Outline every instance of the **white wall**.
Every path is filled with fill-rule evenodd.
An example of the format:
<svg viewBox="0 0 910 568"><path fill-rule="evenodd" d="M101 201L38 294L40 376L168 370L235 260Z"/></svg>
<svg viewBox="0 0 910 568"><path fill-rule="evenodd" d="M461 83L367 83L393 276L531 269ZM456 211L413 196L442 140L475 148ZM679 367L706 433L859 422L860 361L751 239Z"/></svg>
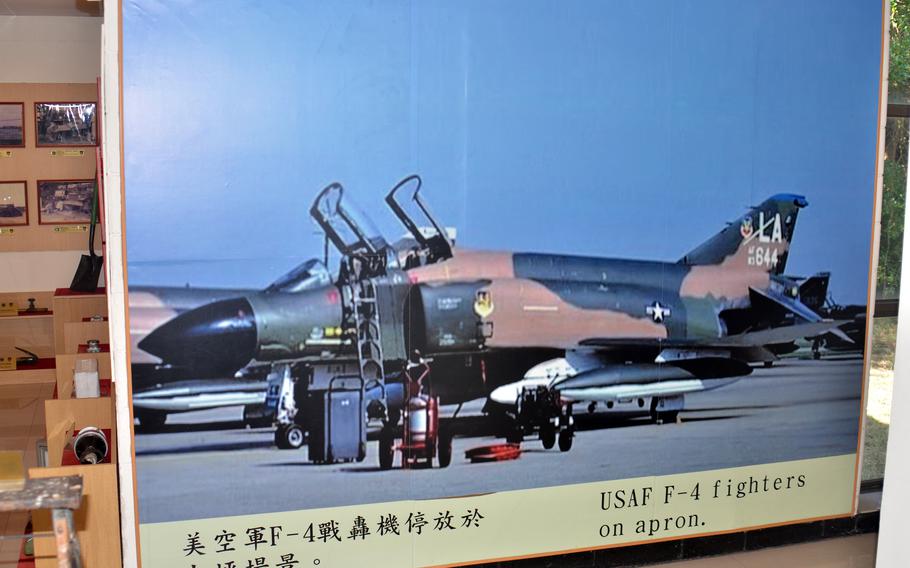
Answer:
<svg viewBox="0 0 910 568"><path fill-rule="evenodd" d="M905 304L899 311L897 329L891 415L888 437L876 565L880 568L896 568L907 566L907 537L910 532L910 520L905 510L910 504L910 446L907 442L910 438L910 371L910 231L905 230L903 239L902 274L900 289L900 297ZM905 227L910 227L910 180L908 180L908 189L905 213Z"/></svg>
<svg viewBox="0 0 910 568"><path fill-rule="evenodd" d="M0 52L2 59L0 66L0 83L81 83L94 82L100 74L101 62L101 30L102 18L90 17L0 16Z"/></svg>
<svg viewBox="0 0 910 568"><path fill-rule="evenodd" d="M4 99L2 83L93 83L101 72L101 30L102 18L87 17L0 16L0 100ZM0 292L51 290L69 285L82 251L54 251L50 252L0 252Z"/></svg>

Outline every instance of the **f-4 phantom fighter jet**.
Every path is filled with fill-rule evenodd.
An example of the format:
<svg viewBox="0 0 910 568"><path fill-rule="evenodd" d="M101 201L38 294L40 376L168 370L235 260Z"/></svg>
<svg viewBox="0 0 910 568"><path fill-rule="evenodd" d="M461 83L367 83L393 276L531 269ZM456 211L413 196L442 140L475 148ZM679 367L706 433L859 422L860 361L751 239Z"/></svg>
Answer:
<svg viewBox="0 0 910 568"><path fill-rule="evenodd" d="M683 408L684 394L721 387L751 373L750 363L774 361L774 347L834 330L838 323L824 319L800 301L798 282L783 275L799 211L809 205L803 195L781 194L770 197L675 262L461 249L455 245L421 198L421 178L412 175L395 186L385 200L410 235L396 244L388 243L353 204L343 186L335 182L320 192L310 212L340 256L338 273L333 276L319 259L260 292L208 304L184 313L152 331L138 347L197 377L224 377L250 366L267 366L272 374L296 385L270 390L277 411L279 447L302 445L300 401L308 390L329 388L331 377L350 373L364 380L370 418L382 421L385 430L395 428L409 396L407 369L418 362L432 361L428 390L443 403L457 403L487 397L486 411L501 433L512 439L538 433L545 446L569 450L573 439L573 405L603 404L607 408L631 403L656 417L672 419ZM440 462L445 445L451 448L451 432L441 433Z"/></svg>

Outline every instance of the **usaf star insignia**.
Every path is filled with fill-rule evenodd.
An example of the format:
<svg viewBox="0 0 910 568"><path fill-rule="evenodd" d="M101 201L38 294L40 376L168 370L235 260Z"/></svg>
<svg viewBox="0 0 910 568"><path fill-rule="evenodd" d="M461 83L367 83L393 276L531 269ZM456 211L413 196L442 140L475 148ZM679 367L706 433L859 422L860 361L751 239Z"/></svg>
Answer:
<svg viewBox="0 0 910 568"><path fill-rule="evenodd" d="M646 313L651 316L655 323L661 323L672 314L670 308L661 305L657 300L650 305L646 307Z"/></svg>

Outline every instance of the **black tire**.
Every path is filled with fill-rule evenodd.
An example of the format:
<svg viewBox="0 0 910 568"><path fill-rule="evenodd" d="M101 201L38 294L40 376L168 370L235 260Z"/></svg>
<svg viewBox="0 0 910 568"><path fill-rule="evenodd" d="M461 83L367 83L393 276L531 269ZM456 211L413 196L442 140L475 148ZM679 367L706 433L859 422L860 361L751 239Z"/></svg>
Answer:
<svg viewBox="0 0 910 568"><path fill-rule="evenodd" d="M556 431L551 425L547 425L542 428L540 432L540 439L545 450L551 449L555 446L556 442Z"/></svg>
<svg viewBox="0 0 910 568"><path fill-rule="evenodd" d="M288 425L280 425L276 431L275 436L276 446L280 449L300 449L305 443L306 439L306 435L302 427L297 424L292 424Z"/></svg>
<svg viewBox="0 0 910 568"><path fill-rule="evenodd" d="M438 444L438 463L440 468L446 468L451 464L453 449L453 438L452 434L444 430L440 432L440 436Z"/></svg>
<svg viewBox="0 0 910 568"><path fill-rule="evenodd" d="M161 428L165 425L167 418L167 413L162 411L154 410L140 410L136 409L135 416L139 422L139 425L145 429L149 430Z"/></svg>
<svg viewBox="0 0 910 568"><path fill-rule="evenodd" d="M391 433L384 432L380 434L379 443L379 466L381 470L387 470L392 468L394 460L394 437Z"/></svg>
<svg viewBox="0 0 910 568"><path fill-rule="evenodd" d="M571 448L573 444L574 434L571 430L562 430L558 436L558 444L560 452L568 452Z"/></svg>
<svg viewBox="0 0 910 568"><path fill-rule="evenodd" d="M362 441L359 446L358 453L356 460L358 462L362 462L365 460L366 454L366 444Z"/></svg>

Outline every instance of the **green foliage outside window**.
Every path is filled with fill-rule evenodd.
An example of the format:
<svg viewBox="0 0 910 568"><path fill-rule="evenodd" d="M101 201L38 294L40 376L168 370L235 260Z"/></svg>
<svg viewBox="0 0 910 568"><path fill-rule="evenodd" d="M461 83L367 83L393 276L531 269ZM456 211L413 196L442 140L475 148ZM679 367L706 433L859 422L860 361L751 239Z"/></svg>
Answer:
<svg viewBox="0 0 910 568"><path fill-rule="evenodd" d="M885 140L885 162L883 174L883 195L878 273L878 288L880 297L896 297L899 289L907 175L908 141L908 118L892 118L887 121ZM889 99L894 102L910 102L910 0L891 0L891 14L889 76Z"/></svg>

